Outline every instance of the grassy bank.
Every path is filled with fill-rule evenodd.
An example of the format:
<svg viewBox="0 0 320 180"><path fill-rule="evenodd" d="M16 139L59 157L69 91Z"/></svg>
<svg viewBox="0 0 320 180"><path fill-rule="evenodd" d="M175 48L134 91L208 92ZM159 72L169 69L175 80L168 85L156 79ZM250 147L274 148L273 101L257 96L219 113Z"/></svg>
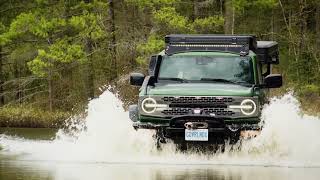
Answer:
<svg viewBox="0 0 320 180"><path fill-rule="evenodd" d="M304 112L306 112L308 114L313 115L320 116L320 96L316 96L312 97L308 96L307 97L299 98L301 103L301 106Z"/></svg>
<svg viewBox="0 0 320 180"><path fill-rule="evenodd" d="M41 109L29 107L12 107L6 106L8 107L4 107L0 108L0 127L14 127L35 128L59 128L63 126L64 125L64 121L70 116L69 113L56 111L53 112L41 110Z"/></svg>
<svg viewBox="0 0 320 180"><path fill-rule="evenodd" d="M284 86L278 89L272 89L270 98L271 97L275 96L280 97L285 94L289 92L287 91L292 91L294 96L298 99L301 105L301 108L303 112L307 114L316 116L320 116L320 91L316 91L312 89L308 88L295 88L296 90L294 91L292 87L286 86Z"/></svg>

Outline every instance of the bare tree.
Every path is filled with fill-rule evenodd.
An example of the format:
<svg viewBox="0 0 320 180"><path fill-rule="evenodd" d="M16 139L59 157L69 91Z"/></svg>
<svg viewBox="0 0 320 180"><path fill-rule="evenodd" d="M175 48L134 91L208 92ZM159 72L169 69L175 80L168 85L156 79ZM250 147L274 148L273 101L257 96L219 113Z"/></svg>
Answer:
<svg viewBox="0 0 320 180"><path fill-rule="evenodd" d="M92 41L89 36L88 38L85 39L85 49L87 56L88 54L87 58L88 62L87 62L85 70L87 75L86 80L86 84L85 82L86 88L87 97L91 99L95 97L95 93L94 88L95 90L94 79L95 79L94 74L95 71L93 65L93 59L92 57L93 45ZM91 3L91 0L85 0L85 3Z"/></svg>
<svg viewBox="0 0 320 180"><path fill-rule="evenodd" d="M110 49L112 56L111 55L112 61L112 68L113 70L112 75L112 79L114 79L118 77L118 67L116 55L116 37L115 33L116 33L115 23L115 19L114 4L113 0L109 0L109 11L110 25L111 43Z"/></svg>
<svg viewBox="0 0 320 180"><path fill-rule="evenodd" d="M234 32L234 9L232 4L232 0L225 0L224 3L224 9L225 7L224 12L225 10L224 15L224 20L225 18L224 26L224 30L225 34L233 34Z"/></svg>
<svg viewBox="0 0 320 180"><path fill-rule="evenodd" d="M4 100L3 91L4 93L3 85L4 81L3 68L3 59L2 48L0 45L0 106L4 105L5 101Z"/></svg>

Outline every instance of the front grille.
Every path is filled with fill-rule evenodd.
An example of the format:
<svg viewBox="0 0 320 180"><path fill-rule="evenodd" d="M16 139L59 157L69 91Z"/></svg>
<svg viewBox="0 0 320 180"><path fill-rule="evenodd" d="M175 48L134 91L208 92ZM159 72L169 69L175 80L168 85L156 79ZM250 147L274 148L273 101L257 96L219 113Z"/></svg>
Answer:
<svg viewBox="0 0 320 180"><path fill-rule="evenodd" d="M202 114L204 114L208 115L213 114L216 116L232 116L236 113L227 108L229 104L231 104L235 101L234 98L230 97L209 97L203 96L205 97L198 96L200 97L194 96L184 96L180 97L163 97L162 99L165 103L169 105L170 109L163 110L161 113L168 116L175 116L192 114L194 109L200 109Z"/></svg>
<svg viewBox="0 0 320 180"><path fill-rule="evenodd" d="M220 116L218 115L231 116L235 114L235 112L233 112L233 111L222 108L206 108L204 109L203 109L206 114L215 113L213 114Z"/></svg>
<svg viewBox="0 0 320 180"><path fill-rule="evenodd" d="M232 111L222 108L204 108L203 111L203 113L208 115L212 113L219 116L219 115L230 116L234 115L235 113ZM193 108L172 108L168 110L163 110L162 113L166 115L186 115L192 113Z"/></svg>
<svg viewBox="0 0 320 180"><path fill-rule="evenodd" d="M183 103L184 104L194 103L198 104L205 103L215 103L219 104L224 103L231 103L235 100L233 98L229 97L209 97L203 96L205 97L188 96L184 96L182 97L164 97L161 99L165 102L181 104Z"/></svg>
<svg viewBox="0 0 320 180"><path fill-rule="evenodd" d="M174 108L167 110L163 110L162 113L166 115L184 115L188 114L192 112L192 109L190 108Z"/></svg>

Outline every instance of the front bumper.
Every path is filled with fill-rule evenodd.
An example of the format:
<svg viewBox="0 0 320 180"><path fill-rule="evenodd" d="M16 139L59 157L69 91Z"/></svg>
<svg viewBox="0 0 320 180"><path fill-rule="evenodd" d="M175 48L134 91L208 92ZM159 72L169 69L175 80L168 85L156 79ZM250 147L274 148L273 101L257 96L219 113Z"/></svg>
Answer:
<svg viewBox="0 0 320 180"><path fill-rule="evenodd" d="M206 122L208 125L209 136L232 136L236 133L238 133L241 131L259 131L262 127L259 118L237 119L217 118L209 116L200 116L202 115L193 116L187 115L189 116L180 116L165 120L164 123L159 123L160 120L156 121L148 122L146 118L142 121L138 121L133 123L133 127L136 129L150 129L161 130L165 137L174 139L177 138L184 138L185 128L184 124L188 122ZM153 118L149 120L154 120Z"/></svg>
<svg viewBox="0 0 320 180"><path fill-rule="evenodd" d="M174 131L177 130L185 130L185 128L176 128L170 127L169 123L161 124L156 124L148 122L134 122L133 125L134 128L137 129L157 129L164 128L169 129ZM261 130L263 126L262 126L259 124L240 124L239 130ZM231 128L234 128L234 125L225 125L227 126L223 128L217 127L219 128L208 128L209 130L209 132L216 132L225 131Z"/></svg>
<svg viewBox="0 0 320 180"><path fill-rule="evenodd" d="M183 131L186 129L184 128L178 128L170 127L170 124L168 123L160 124L156 124L148 122L133 122L133 127L136 129L159 129L163 128L174 131ZM262 124L257 123L255 124L239 124L239 130L261 130L263 126L260 125ZM209 132L219 132L226 131L231 129L235 129L235 124L230 124L232 125L227 125L224 127L218 127L208 128L209 130Z"/></svg>

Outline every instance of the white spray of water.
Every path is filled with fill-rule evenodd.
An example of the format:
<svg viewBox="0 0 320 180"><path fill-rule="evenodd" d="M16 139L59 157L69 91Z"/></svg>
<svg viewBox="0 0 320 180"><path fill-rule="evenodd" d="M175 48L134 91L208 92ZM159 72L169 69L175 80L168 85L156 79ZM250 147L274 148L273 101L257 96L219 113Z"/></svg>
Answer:
<svg viewBox="0 0 320 180"><path fill-rule="evenodd" d="M113 94L106 90L99 98L90 101L86 121L86 130L82 130L74 137L59 131L55 140L49 141L42 141L26 140L2 135L0 138L0 144L3 148L2 153L20 155L21 160L72 162L100 163L169 164L216 164L249 165L277 166L294 167L320 167L320 142L317 137L320 137L320 119L310 116L304 115L301 111L298 101L289 93L280 98L276 98L272 99L271 103L264 108L263 117L266 123L261 135L254 139L243 142L241 151L220 153L209 155L204 155L193 153L184 154L176 151L174 145L169 143L161 152L157 151L152 138L153 132L145 130L134 131L129 120L128 113L123 110L121 101Z"/></svg>

